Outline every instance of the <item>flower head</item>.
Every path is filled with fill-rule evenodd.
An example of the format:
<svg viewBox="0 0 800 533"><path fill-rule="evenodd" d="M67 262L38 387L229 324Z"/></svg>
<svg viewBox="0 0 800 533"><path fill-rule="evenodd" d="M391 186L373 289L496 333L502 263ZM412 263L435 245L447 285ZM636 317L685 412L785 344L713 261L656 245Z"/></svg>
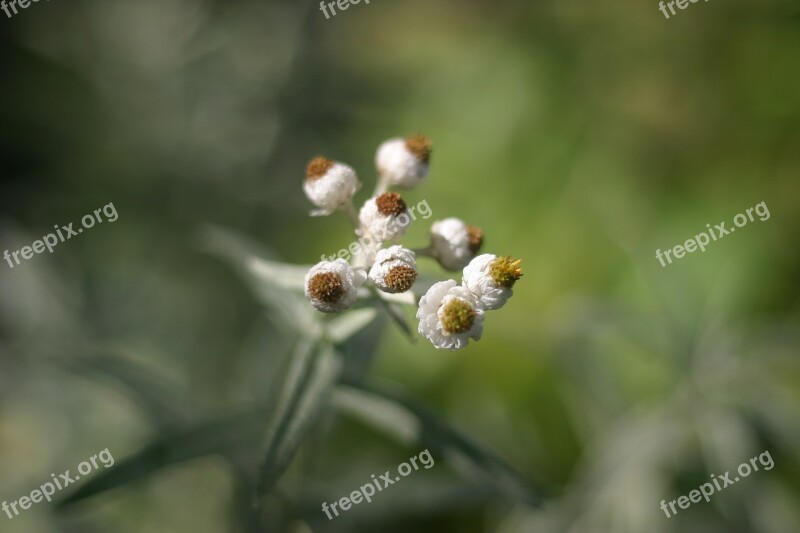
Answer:
<svg viewBox="0 0 800 533"><path fill-rule="evenodd" d="M484 312L480 304L468 290L460 286L452 279L434 284L420 300L419 308L416 315L419 320L419 333L429 339L436 349L457 350L463 348L468 344L469 338L479 340L482 334Z"/></svg>
<svg viewBox="0 0 800 533"><path fill-rule="evenodd" d="M490 254L483 254L472 260L463 272L463 286L478 298L486 310L500 309L512 295L512 288L515 283L522 275L521 269L519 268L520 260L512 261L510 257L500 257Z"/></svg>
<svg viewBox="0 0 800 533"><path fill-rule="evenodd" d="M389 293L400 293L408 291L416 281L417 273L415 253L399 245L395 245L377 252L375 261L369 273L369 277L379 290Z"/></svg>
<svg viewBox="0 0 800 533"><path fill-rule="evenodd" d="M403 235L411 221L406 204L398 193L384 193L368 200L364 205L359 214L359 221L366 232L380 241L397 239Z"/></svg>
<svg viewBox="0 0 800 533"><path fill-rule="evenodd" d="M391 139L381 144L376 153L376 164L378 172L388 185L406 188L412 188L419 184L428 174L432 145L429 139L421 135L417 135L406 139L398 138Z"/></svg>
<svg viewBox="0 0 800 533"><path fill-rule="evenodd" d="M312 267L305 278L305 294L315 308L326 313L340 312L352 306L356 299L358 289L366 280L366 275L363 271L354 269L343 259L338 259L334 261L323 261Z"/></svg>
<svg viewBox="0 0 800 533"><path fill-rule="evenodd" d="M354 170L345 164L333 161L324 157L316 157L308 164L304 186L304 191L311 202L319 208L318 214L329 214L347 202L351 200L356 191L360 188L360 183Z"/></svg>
<svg viewBox="0 0 800 533"><path fill-rule="evenodd" d="M466 224L458 218L449 218L433 223L431 231L431 252L443 268L452 271L463 269L476 255L482 246L484 234L480 228Z"/></svg>

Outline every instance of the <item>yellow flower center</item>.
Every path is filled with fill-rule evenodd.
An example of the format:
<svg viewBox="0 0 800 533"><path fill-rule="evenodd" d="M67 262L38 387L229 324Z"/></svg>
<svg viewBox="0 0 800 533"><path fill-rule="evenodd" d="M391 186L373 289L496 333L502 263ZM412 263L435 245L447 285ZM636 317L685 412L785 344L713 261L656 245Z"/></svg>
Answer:
<svg viewBox="0 0 800 533"><path fill-rule="evenodd" d="M519 266L521 260L512 261L510 257L502 258L498 257L490 264L489 273L491 277L499 287L511 288L515 283L523 275Z"/></svg>

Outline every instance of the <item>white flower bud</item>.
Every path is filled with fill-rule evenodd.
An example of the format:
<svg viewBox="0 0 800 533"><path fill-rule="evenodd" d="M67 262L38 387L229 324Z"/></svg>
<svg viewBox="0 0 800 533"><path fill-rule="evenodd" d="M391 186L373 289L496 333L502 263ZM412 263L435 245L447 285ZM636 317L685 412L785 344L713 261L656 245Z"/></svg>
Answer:
<svg viewBox="0 0 800 533"><path fill-rule="evenodd" d="M473 259L463 272L463 286L471 292L481 303L486 310L500 309L512 295L512 288L515 283L522 275L521 269L519 268L520 260L512 262L510 257L500 257L490 254L484 254Z"/></svg>
<svg viewBox="0 0 800 533"><path fill-rule="evenodd" d="M369 273L369 277L378 289L388 293L401 293L410 290L416 279L417 273L415 253L399 245L394 245L377 253L375 261Z"/></svg>
<svg viewBox="0 0 800 533"><path fill-rule="evenodd" d="M402 236L405 232L411 221L406 205L398 193L384 193L368 200L362 208L359 214L359 221L365 232L379 241L393 240Z"/></svg>
<svg viewBox="0 0 800 533"><path fill-rule="evenodd" d="M305 278L305 294L315 308L323 312L329 313L340 312L352 306L356 300L358 288L363 285L366 280L366 272L354 269L343 259L338 259L334 261L323 261L312 267Z"/></svg>
<svg viewBox="0 0 800 533"><path fill-rule="evenodd" d="M445 270L454 271L462 269L472 260L479 251L483 243L483 232L480 228L465 224L462 220L455 218L449 218L433 223L431 231L431 254Z"/></svg>
<svg viewBox="0 0 800 533"><path fill-rule="evenodd" d="M419 332L429 340L438 349L457 350L463 348L468 344L469 338L479 340L482 335L484 312L479 303L471 293L463 287L457 285L453 279L434 284L420 300L419 308L416 315L419 320Z"/></svg>
<svg viewBox="0 0 800 533"><path fill-rule="evenodd" d="M354 170L347 165L322 157L316 157L308 164L304 189L305 193L311 202L320 209L313 214L329 214L350 200L361 185Z"/></svg>
<svg viewBox="0 0 800 533"><path fill-rule="evenodd" d="M428 175L430 157L432 149L430 140L423 136L419 135L407 139L397 138L389 140L380 145L376 154L376 166L379 174L387 185L405 188L412 188L419 184Z"/></svg>

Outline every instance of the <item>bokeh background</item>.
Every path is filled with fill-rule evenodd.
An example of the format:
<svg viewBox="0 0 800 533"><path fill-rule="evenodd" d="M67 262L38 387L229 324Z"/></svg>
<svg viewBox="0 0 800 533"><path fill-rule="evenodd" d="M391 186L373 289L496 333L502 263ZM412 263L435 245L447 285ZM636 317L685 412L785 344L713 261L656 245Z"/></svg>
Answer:
<svg viewBox="0 0 800 533"><path fill-rule="evenodd" d="M0 248L14 250L112 201L120 216L12 269L0 264L0 500L14 500L106 447L119 463L152 443L207 420L264 407L265 415L250 417L237 454L211 453L130 475L130 482L64 508L42 503L11 521L0 514L0 530L12 532L443 531L476 532L800 532L800 392L798 278L800 274L800 4L789 0L698 2L666 20L654 1L372 0L326 20L316 2L251 0L56 0L33 4L11 20L0 15ZM404 242L422 247L432 220L455 215L486 230L486 251L523 258L525 275L506 308L489 315L483 340L458 353L441 353L424 341L411 344L387 321L358 347L375 353L367 381L395 386L509 463L546 497L534 508L465 480L439 455L435 467L415 473L375 501L327 522L320 508L423 449L395 443L356 420L330 416L316 426L274 494L253 507L253 469L293 344L234 267L208 250L209 233L225 230L290 263L311 264L352 241L345 218L312 219L301 188L305 163L318 152L354 165L365 184L359 203L374 186L373 151L386 137L425 132L435 143L432 172L424 186L407 194L409 202L428 201L435 217L415 223ZM767 449L776 463L668 520L658 506L662 499L672 500ZM663 269L653 255L763 201L772 214ZM204 446L220 429L183 439L181 447Z"/></svg>

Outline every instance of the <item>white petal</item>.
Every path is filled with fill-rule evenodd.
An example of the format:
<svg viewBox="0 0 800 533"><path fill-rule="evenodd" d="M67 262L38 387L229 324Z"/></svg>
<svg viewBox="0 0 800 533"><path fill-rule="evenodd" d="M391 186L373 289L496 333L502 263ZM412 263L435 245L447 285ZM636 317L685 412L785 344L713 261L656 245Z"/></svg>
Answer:
<svg viewBox="0 0 800 533"><path fill-rule="evenodd" d="M375 198L370 198L364 205L360 211L359 216L359 220L366 232L380 241L384 241L398 239L404 235L411 221L411 217L406 212L396 216L384 216L379 210Z"/></svg>
<svg viewBox="0 0 800 533"><path fill-rule="evenodd" d="M345 164L336 162L324 175L315 179L306 179L304 186L304 191L311 202L320 209L313 212L319 215L329 213L336 209L352 198L361 185L354 170Z"/></svg>
<svg viewBox="0 0 800 533"><path fill-rule="evenodd" d="M473 256L470 246L469 230L467 224L457 218L448 218L434 223L431 230L431 250L433 255L445 269L453 271L459 270L465 267Z"/></svg>
<svg viewBox="0 0 800 533"><path fill-rule="evenodd" d="M463 348L467 345L470 338L479 340L482 334L484 313L475 297L466 289L457 285L453 279L434 284L425 295L421 298L417 316L420 321L418 331L424 336L437 348L455 350ZM460 299L472 306L476 313L472 327L468 331L457 334L451 334L444 331L439 315L442 306L454 299Z"/></svg>
<svg viewBox="0 0 800 533"><path fill-rule="evenodd" d="M478 299L483 307L487 310L495 310L501 308L514 293L511 289L497 285L490 275L489 271L491 264L497 257L491 254L484 254L472 260L468 266L464 268L462 285Z"/></svg>
<svg viewBox="0 0 800 533"><path fill-rule="evenodd" d="M376 155L376 166L380 175L392 186L411 188L417 185L428 175L429 165L419 159L407 148L405 139L397 138L385 142L378 149Z"/></svg>

